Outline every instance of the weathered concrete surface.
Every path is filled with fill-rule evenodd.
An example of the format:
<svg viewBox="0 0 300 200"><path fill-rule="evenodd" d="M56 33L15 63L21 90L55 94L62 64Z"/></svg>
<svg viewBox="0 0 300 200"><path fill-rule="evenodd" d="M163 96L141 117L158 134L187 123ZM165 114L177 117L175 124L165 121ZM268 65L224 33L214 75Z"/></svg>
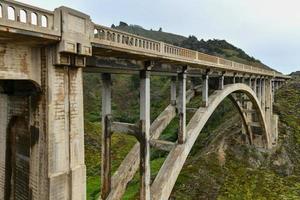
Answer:
<svg viewBox="0 0 300 200"><path fill-rule="evenodd" d="M34 82L39 85L41 84L41 77L40 48L21 45L10 43L4 43L6 44L0 43L0 79L5 80L30 80Z"/></svg>

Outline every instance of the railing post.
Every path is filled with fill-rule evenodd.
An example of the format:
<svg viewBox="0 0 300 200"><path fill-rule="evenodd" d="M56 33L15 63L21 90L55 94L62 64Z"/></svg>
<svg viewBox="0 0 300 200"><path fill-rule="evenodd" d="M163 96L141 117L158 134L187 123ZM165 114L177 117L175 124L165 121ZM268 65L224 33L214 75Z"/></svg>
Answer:
<svg viewBox="0 0 300 200"><path fill-rule="evenodd" d="M202 98L203 106L206 107L208 106L208 94L209 86L208 82L209 80L209 76L207 72L206 74L201 77L203 77L202 80L203 78L202 83Z"/></svg>
<svg viewBox="0 0 300 200"><path fill-rule="evenodd" d="M111 74L104 73L103 75L102 73L102 147L101 145L102 150L101 159L102 159L101 170L101 197L102 199L106 199L110 192L111 188L111 135L110 126L111 104Z"/></svg>
<svg viewBox="0 0 300 200"><path fill-rule="evenodd" d="M151 199L150 194L150 183L151 179L150 168L150 116L150 72L145 66L145 70L140 71L140 129L141 133L139 141L140 143L140 200L149 200Z"/></svg>
<svg viewBox="0 0 300 200"><path fill-rule="evenodd" d="M176 94L176 78L177 77L173 76L171 78L171 99L170 97L171 101L171 105L175 106L176 104L176 97L177 99Z"/></svg>
<svg viewBox="0 0 300 200"><path fill-rule="evenodd" d="M183 67L183 70L178 75L179 88L178 103L179 124L178 141L179 144L183 144L185 142L186 138L186 67Z"/></svg>

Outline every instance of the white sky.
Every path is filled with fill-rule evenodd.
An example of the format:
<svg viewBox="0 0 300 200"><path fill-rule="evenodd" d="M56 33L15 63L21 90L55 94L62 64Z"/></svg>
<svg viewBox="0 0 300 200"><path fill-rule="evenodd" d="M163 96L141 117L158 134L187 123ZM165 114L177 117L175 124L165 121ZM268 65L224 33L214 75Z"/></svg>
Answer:
<svg viewBox="0 0 300 200"><path fill-rule="evenodd" d="M148 29L152 28L157 30L160 26L165 31L187 36L194 35L199 39L224 39L273 68L285 73L289 73L300 69L300 0L97 0L20 0L20 1L50 10L63 5L83 12L91 16L93 22L103 25L109 26L114 23L117 24L122 21L132 24L140 25Z"/></svg>

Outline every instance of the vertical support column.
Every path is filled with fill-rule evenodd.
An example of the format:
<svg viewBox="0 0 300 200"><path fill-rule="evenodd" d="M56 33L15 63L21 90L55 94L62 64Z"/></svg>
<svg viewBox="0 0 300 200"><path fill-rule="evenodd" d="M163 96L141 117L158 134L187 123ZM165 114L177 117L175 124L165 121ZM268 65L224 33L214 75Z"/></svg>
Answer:
<svg viewBox="0 0 300 200"><path fill-rule="evenodd" d="M257 78L255 77L253 81L253 89L257 97Z"/></svg>
<svg viewBox="0 0 300 200"><path fill-rule="evenodd" d="M265 118L267 129L267 133L270 134L271 126L271 120L273 112L272 107L273 98L272 87L272 80L270 79L266 79L265 84ZM267 144L270 145L272 144ZM271 138L270 136L269 138Z"/></svg>
<svg viewBox="0 0 300 200"><path fill-rule="evenodd" d="M150 183L151 179L150 168L150 146L149 142L150 138L150 71L146 70L141 71L140 74L140 127L141 131L140 142L140 200L149 200L151 199L150 192Z"/></svg>
<svg viewBox="0 0 300 200"><path fill-rule="evenodd" d="M7 129L8 121L7 123L8 117L8 100L6 95L2 94L1 93L1 85L0 88L0 110L1 108L0 117L0 199L5 199L5 184L6 164L6 154L7 138L6 140L7 134Z"/></svg>
<svg viewBox="0 0 300 200"><path fill-rule="evenodd" d="M171 105L175 106L176 104L176 77L172 76L171 79Z"/></svg>
<svg viewBox="0 0 300 200"><path fill-rule="evenodd" d="M257 96L257 78L256 77L254 78L253 89Z"/></svg>
<svg viewBox="0 0 300 200"><path fill-rule="evenodd" d="M233 84L237 83L236 82L236 75L238 74L234 73L233 80Z"/></svg>
<svg viewBox="0 0 300 200"><path fill-rule="evenodd" d="M185 70L184 68L182 72L178 74L179 88L179 92L178 99L179 97L178 105L179 123L178 142L179 144L183 144L185 142L186 138L186 75Z"/></svg>
<svg viewBox="0 0 300 200"><path fill-rule="evenodd" d="M275 80L272 79L271 81L271 85L272 97L276 96L275 95ZM274 102L274 98L272 98L272 104Z"/></svg>
<svg viewBox="0 0 300 200"><path fill-rule="evenodd" d="M258 88L257 94L259 102L261 102L261 98L262 84L262 78L259 78L258 81L258 85L257 90Z"/></svg>
<svg viewBox="0 0 300 200"><path fill-rule="evenodd" d="M252 79L250 75L249 79L249 83L248 84L251 89L252 87Z"/></svg>
<svg viewBox="0 0 300 200"><path fill-rule="evenodd" d="M47 47L45 53L48 56L43 56L42 62L43 69L42 76L44 94L42 98L41 112L45 114L38 118L42 127L40 137L47 136L40 144L45 146L46 150L39 156L48 161L42 161L48 164L45 171L48 183L40 182L42 188L39 188L40 193L38 194L40 199L69 199L80 200L86 198L86 176L84 160L84 147L83 102L82 73L82 68L75 66L54 66L53 61L56 55L56 51L55 47ZM45 159L42 154L46 154ZM41 148L39 152L44 151ZM46 191L47 188L50 192Z"/></svg>
<svg viewBox="0 0 300 200"><path fill-rule="evenodd" d="M225 89L224 88L224 71L221 76L219 78L219 85L218 89L221 90Z"/></svg>
<svg viewBox="0 0 300 200"><path fill-rule="evenodd" d="M103 75L102 73L102 147L101 145L102 150L101 159L102 159L101 172L101 197L102 199L106 199L110 192L111 188L111 134L110 127L111 105L111 74L104 73Z"/></svg>
<svg viewBox="0 0 300 200"><path fill-rule="evenodd" d="M202 98L203 106L206 107L208 106L208 97L209 83L208 85L209 77L207 72L204 76L203 74L202 82L203 80L202 85Z"/></svg>
<svg viewBox="0 0 300 200"><path fill-rule="evenodd" d="M265 86L266 80L265 78L262 78L262 82L261 93L261 106L264 113L265 111L265 100L266 100L265 96L266 84Z"/></svg>

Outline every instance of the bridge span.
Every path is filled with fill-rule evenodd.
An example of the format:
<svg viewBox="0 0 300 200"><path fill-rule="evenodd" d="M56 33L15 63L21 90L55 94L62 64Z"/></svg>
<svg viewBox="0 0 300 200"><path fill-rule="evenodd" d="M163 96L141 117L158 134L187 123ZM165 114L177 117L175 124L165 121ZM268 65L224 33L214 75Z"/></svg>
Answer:
<svg viewBox="0 0 300 200"><path fill-rule="evenodd" d="M82 73L87 72L102 73L102 136L101 199L120 200L129 182L138 170L140 171L140 200L167 200L187 157L203 127L217 106L228 96L240 113L243 124L243 131L249 144L261 148L270 149L277 145L278 133L277 128L278 118L273 112L274 91L280 87L290 77L269 69L251 66L210 55L106 27L93 23L88 15L66 7L60 7L52 11L9 0L0 0L0 178L0 199L18 199L55 200L64 199L81 200L86 199L86 169L84 161L84 126ZM140 78L140 120L134 124L114 121L111 110L112 78L113 74L138 74ZM154 75L170 77L170 103L160 115L151 123L150 118L150 78ZM120 132L135 136L137 141L114 174L111 171L111 135ZM160 149L169 152L168 156L155 179L151 181L150 172L150 148ZM177 115L179 127L177 143L158 139L160 134ZM193 98L201 98L203 103L195 112L190 121L186 121L187 103ZM187 80L192 77L198 79L202 83L187 89Z"/></svg>

